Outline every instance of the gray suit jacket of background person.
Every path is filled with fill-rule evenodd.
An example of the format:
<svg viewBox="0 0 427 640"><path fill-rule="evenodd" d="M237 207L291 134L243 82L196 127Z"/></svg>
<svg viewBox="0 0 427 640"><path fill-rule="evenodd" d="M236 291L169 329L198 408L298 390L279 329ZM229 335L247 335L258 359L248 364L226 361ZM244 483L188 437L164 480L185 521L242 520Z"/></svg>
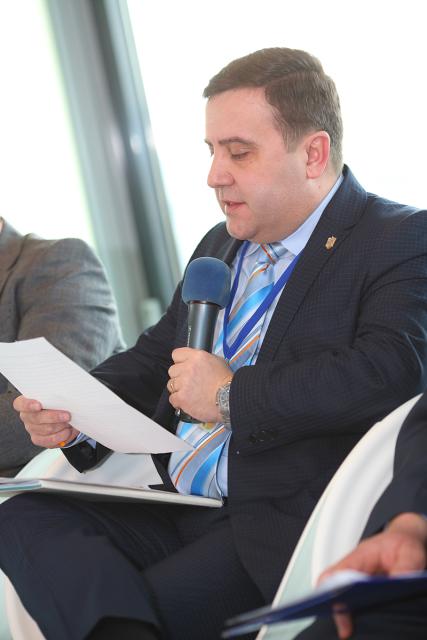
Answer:
<svg viewBox="0 0 427 640"><path fill-rule="evenodd" d="M115 305L102 267L90 248L80 239L45 240L32 235L22 236L4 221L3 230L0 234L0 342L9 342L43 336L64 353L84 368L88 370L122 348L122 344ZM14 398L19 394L0 373L0 475L11 475L41 450L32 444L26 431L12 405Z"/></svg>

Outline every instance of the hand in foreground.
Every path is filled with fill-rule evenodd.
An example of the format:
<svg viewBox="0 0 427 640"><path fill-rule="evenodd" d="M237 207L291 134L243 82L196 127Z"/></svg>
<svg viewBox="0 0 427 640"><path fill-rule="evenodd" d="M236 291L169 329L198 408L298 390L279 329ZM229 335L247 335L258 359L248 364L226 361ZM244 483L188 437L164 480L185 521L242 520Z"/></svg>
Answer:
<svg viewBox="0 0 427 640"><path fill-rule="evenodd" d="M426 567L427 561L426 545L427 541L427 520L415 513L404 513L393 519L384 531L363 541L350 553L338 562L330 567L321 574L319 582L337 571L344 570L355 570L372 575L377 574L393 575L418 570L422 570ZM333 614L339 638L345 640L351 637L353 630L351 615L341 613Z"/></svg>
<svg viewBox="0 0 427 640"><path fill-rule="evenodd" d="M20 417L34 444L46 448L54 448L63 446L75 438L80 432L74 428L69 423L71 419L71 415L68 411L44 409L39 401L35 400L29 399L21 395L15 399L13 405L15 410L19 412Z"/></svg>
<svg viewBox="0 0 427 640"><path fill-rule="evenodd" d="M186 347L177 349L172 352L172 358L175 364L170 367L168 372L170 377L168 384L168 389L170 393L170 402L175 409L180 409L195 418L204 422L221 422L221 417L216 402L216 394L219 387L232 378L233 374L223 359L205 351Z"/></svg>

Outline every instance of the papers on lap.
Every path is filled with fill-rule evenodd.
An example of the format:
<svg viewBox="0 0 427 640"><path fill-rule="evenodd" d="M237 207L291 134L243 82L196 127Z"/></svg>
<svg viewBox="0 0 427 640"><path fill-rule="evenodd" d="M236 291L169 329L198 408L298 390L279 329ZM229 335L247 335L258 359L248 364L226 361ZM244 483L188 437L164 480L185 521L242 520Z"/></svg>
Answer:
<svg viewBox="0 0 427 640"><path fill-rule="evenodd" d="M39 338L11 343L0 343L0 371L23 395L40 401L44 408L68 410L72 415L71 424L77 429L112 450L127 453L162 453L193 449L190 445L177 437L126 403L101 383L54 347L43 338Z"/></svg>
<svg viewBox="0 0 427 640"><path fill-rule="evenodd" d="M355 612L387 603L427 594L427 571L409 573L391 577L383 576L371 576L353 571L344 571L333 575L305 597L279 605L274 608L270 606L255 610L238 616L226 622L226 630L222 633L222 638L233 638L257 630L262 626L275 624L306 617L331 615L333 605L335 611L346 611Z"/></svg>
<svg viewBox="0 0 427 640"><path fill-rule="evenodd" d="M114 451L99 467L81 473L72 467L61 452L49 467L43 466L42 478L23 477L24 470L18 478L0 478L0 497L10 497L19 493L31 491L68 494L91 500L121 500L165 502L213 507L223 506L220 500L151 489L148 485L160 484L161 480L148 454L186 450L193 450L191 446L128 405L106 387L42 338L10 343L0 343L0 370L10 382L26 396L40 401L43 407L70 410L73 426Z"/></svg>
<svg viewBox="0 0 427 640"><path fill-rule="evenodd" d="M145 501L174 503L178 504L211 507L222 507L221 500L191 495L184 495L176 493L151 489L147 487L143 488L122 487L107 485L97 485L89 483L81 483L51 479L22 479L0 478L0 496L11 497L20 493L31 491L45 493L70 494L81 499L113 501L113 500L126 501Z"/></svg>
<svg viewBox="0 0 427 640"><path fill-rule="evenodd" d="M163 502L211 507L221 507L223 503L219 500L192 495L188 496L170 492L150 489L149 485L161 484L161 479L152 462L150 454L129 454L113 453L98 467L83 473L77 471L59 451L58 457L48 467L43 470L43 478L28 478L23 476L15 478L0 478L0 497L11 497L20 493L32 491L73 495L81 499L110 501L114 500L127 501L140 501Z"/></svg>

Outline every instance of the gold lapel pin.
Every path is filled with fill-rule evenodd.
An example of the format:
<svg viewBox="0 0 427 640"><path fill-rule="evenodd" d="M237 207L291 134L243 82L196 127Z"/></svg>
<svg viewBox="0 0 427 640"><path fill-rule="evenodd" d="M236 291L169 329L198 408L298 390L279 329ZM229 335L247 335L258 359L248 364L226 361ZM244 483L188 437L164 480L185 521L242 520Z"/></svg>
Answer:
<svg viewBox="0 0 427 640"><path fill-rule="evenodd" d="M332 249L334 246L337 239L335 236L329 236L325 244L325 248L328 250Z"/></svg>

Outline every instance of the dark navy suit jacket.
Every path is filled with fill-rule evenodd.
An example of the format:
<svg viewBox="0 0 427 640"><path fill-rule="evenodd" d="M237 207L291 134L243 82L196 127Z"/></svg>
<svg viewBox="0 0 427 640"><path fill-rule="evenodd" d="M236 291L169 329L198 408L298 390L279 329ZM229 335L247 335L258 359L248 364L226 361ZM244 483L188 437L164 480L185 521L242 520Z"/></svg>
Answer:
<svg viewBox="0 0 427 640"><path fill-rule="evenodd" d="M274 594L302 528L327 482L349 451L373 423L427 386L427 213L366 193L346 167L342 184L323 213L277 305L255 365L236 371L229 396L233 431L229 453L229 510L236 548L246 569L269 602ZM144 333L133 348L106 361L92 372L126 401L172 431L177 425L166 388L172 348L186 345L187 313L179 285L169 309L158 324ZM219 224L204 237L192 257L215 256L231 264L241 243L229 237L224 224ZM95 453L83 444L63 453L81 470L93 464L107 452L99 445ZM327 249L327 239L335 236L334 247Z"/></svg>

